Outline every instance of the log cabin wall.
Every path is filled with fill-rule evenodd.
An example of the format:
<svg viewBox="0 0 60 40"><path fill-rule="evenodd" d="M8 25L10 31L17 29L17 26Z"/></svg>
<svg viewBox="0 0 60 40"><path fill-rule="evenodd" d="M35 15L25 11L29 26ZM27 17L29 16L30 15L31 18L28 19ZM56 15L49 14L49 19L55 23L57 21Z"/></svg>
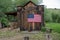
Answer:
<svg viewBox="0 0 60 40"><path fill-rule="evenodd" d="M23 29L23 31L27 30L31 31L30 30L32 31L33 30L41 30L42 25L43 27L44 21L44 11L43 7L45 6L41 5L36 5L31 2L27 2L29 3L27 4L22 7L18 7L17 18L18 16L18 24L20 28L21 32ZM41 15L41 21L43 22L33 22L35 23L31 22L28 22L27 19L28 19L27 16L29 14L37 14Z"/></svg>

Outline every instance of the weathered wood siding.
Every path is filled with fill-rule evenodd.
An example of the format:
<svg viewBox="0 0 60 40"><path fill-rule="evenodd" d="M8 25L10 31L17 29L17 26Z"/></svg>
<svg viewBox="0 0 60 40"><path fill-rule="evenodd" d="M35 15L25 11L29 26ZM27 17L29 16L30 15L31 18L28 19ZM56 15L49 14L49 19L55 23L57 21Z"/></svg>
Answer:
<svg viewBox="0 0 60 40"><path fill-rule="evenodd" d="M42 26L44 23L44 11L43 7L45 6L42 5L38 6L37 4L37 6L30 2L30 3L24 6L25 7L20 7L21 10L17 12L19 13L17 13L18 19L18 23L19 27L23 29L24 30L30 30L30 28L34 30L40 30ZM33 23L32 22L28 23L27 20L27 15L31 13L36 14L38 14L42 16L41 18L42 22L34 22L34 26L33 28ZM18 9L19 9L19 8L18 7Z"/></svg>

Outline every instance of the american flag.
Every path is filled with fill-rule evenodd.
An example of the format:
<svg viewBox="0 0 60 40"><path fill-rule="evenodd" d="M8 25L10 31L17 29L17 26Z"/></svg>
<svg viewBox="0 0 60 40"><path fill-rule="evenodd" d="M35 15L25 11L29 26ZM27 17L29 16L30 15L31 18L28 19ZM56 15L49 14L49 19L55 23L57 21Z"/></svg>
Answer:
<svg viewBox="0 0 60 40"><path fill-rule="evenodd" d="M37 14L28 14L28 18L27 21L30 22L41 22L41 15Z"/></svg>

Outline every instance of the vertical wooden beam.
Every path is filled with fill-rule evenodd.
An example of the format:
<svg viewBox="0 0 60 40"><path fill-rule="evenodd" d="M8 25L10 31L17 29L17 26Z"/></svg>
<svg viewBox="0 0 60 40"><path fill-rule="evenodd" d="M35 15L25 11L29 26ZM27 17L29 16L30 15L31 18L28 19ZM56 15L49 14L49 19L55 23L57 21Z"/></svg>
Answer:
<svg viewBox="0 0 60 40"><path fill-rule="evenodd" d="M20 26L19 23L20 25L19 14L21 13L17 12L17 24L18 28Z"/></svg>
<svg viewBox="0 0 60 40"><path fill-rule="evenodd" d="M44 5L41 5L42 11L41 9L42 19L42 25L45 26L44 19Z"/></svg>
<svg viewBox="0 0 60 40"><path fill-rule="evenodd" d="M22 9L19 5L17 8L17 26L20 27L21 25L21 13Z"/></svg>
<svg viewBox="0 0 60 40"><path fill-rule="evenodd" d="M35 28L35 23L33 21L32 25L34 31Z"/></svg>
<svg viewBox="0 0 60 40"><path fill-rule="evenodd" d="M39 10L42 17L41 20L42 18L41 26L45 26L44 21L44 5L39 5Z"/></svg>

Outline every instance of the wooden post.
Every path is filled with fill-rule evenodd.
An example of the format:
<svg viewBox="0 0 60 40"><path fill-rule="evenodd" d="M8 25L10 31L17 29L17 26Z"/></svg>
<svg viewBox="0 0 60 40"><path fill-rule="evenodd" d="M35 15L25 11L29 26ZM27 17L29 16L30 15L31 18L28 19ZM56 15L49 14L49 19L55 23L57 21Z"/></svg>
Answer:
<svg viewBox="0 0 60 40"><path fill-rule="evenodd" d="M52 40L51 34L49 33L51 33L49 28L48 30L47 28L46 33L46 40Z"/></svg>
<svg viewBox="0 0 60 40"><path fill-rule="evenodd" d="M30 37L26 36L25 35L24 40L29 40L29 38Z"/></svg>
<svg viewBox="0 0 60 40"><path fill-rule="evenodd" d="M35 23L34 22L32 23L33 29L34 30Z"/></svg>
<svg viewBox="0 0 60 40"><path fill-rule="evenodd" d="M28 31L30 31L30 23L28 23Z"/></svg>

